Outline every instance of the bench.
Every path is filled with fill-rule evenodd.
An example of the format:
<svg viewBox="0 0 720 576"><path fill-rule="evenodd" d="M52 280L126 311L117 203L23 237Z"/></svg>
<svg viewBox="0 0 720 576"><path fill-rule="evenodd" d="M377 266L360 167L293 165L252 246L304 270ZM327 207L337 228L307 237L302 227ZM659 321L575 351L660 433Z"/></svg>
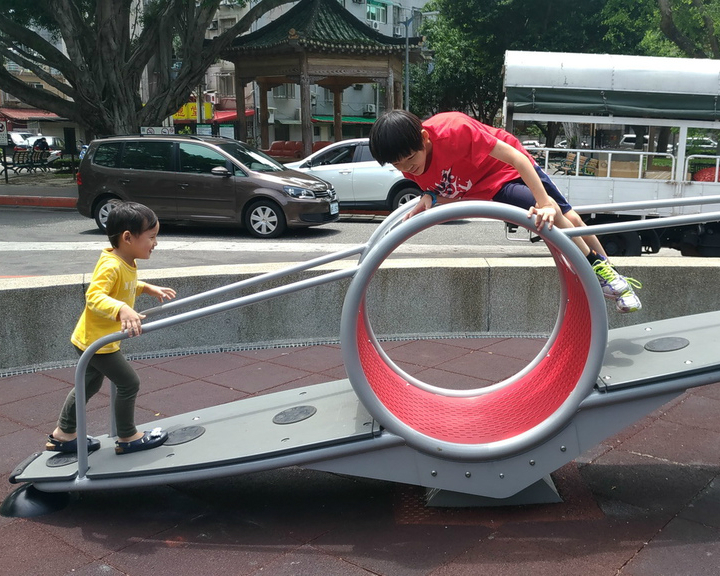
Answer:
<svg viewBox="0 0 720 576"><path fill-rule="evenodd" d="M582 163L581 173L582 175L593 176L597 176L599 168L599 160L595 158L589 158L584 163L581 156L581 165Z"/></svg>
<svg viewBox="0 0 720 576"><path fill-rule="evenodd" d="M299 141L273 141L268 149L260 150L269 156L281 162L285 161L286 162L294 161L303 157L303 143Z"/></svg>
<svg viewBox="0 0 720 576"><path fill-rule="evenodd" d="M48 159L51 153L47 150L32 150L30 161L31 165L30 169L33 171L39 170L46 171L48 170Z"/></svg>
<svg viewBox="0 0 720 576"><path fill-rule="evenodd" d="M577 175L595 176L598 174L599 164L599 159L591 158L581 155L579 156L575 153L568 153L566 157L556 169L554 174Z"/></svg>
<svg viewBox="0 0 720 576"><path fill-rule="evenodd" d="M31 151L26 149L21 150L15 150L13 153L12 160L7 164L7 168L13 170L13 172L18 173L24 169L28 172L32 171L32 158Z"/></svg>
<svg viewBox="0 0 720 576"><path fill-rule="evenodd" d="M577 168L577 153L568 153L566 157L556 169L554 174L574 174Z"/></svg>
<svg viewBox="0 0 720 576"><path fill-rule="evenodd" d="M313 143L311 153L313 153L327 146L333 142L330 141L317 141Z"/></svg>

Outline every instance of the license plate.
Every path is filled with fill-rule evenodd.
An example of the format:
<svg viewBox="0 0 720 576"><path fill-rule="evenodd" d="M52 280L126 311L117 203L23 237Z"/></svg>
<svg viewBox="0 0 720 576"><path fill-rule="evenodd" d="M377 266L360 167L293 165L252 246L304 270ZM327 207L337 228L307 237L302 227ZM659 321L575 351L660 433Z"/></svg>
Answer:
<svg viewBox="0 0 720 576"><path fill-rule="evenodd" d="M330 207L330 214L333 215L338 214L339 212L339 206L338 202L331 202Z"/></svg>

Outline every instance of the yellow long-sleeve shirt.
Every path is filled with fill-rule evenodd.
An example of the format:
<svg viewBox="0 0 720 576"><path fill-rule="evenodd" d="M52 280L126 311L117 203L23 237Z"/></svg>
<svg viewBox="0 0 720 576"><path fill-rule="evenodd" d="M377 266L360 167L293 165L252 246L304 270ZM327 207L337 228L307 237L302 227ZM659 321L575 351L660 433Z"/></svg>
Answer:
<svg viewBox="0 0 720 576"><path fill-rule="evenodd" d="M128 264L114 253L112 248L105 248L102 253L94 270L91 282L86 293L86 305L71 337L71 342L80 349L84 350L99 338L121 330L121 325L118 316L121 307L126 304L133 309L136 296L144 291L145 283L137 280L137 268ZM120 350L119 342L114 342L99 349L97 353L110 353Z"/></svg>

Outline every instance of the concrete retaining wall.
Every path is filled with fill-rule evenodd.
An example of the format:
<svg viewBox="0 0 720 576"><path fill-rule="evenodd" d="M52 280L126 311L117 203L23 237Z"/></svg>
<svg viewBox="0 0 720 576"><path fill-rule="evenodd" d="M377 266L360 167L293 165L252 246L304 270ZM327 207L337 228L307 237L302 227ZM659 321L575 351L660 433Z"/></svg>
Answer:
<svg viewBox="0 0 720 576"><path fill-rule="evenodd" d="M504 258L500 259L390 260L377 272L366 298L374 330L378 337L478 333L501 334L549 334L557 317L558 285L556 268L551 258ZM190 322L122 342L126 354L148 354L164 351L290 341L307 342L339 339L341 309L349 279ZM0 279L0 373L57 363L71 362L77 359L68 340L83 306L89 274L32 278ZM619 263L624 274L640 279L645 286L640 292L644 310L623 316L608 302L610 328L716 310L720 270L715 259L665 258L626 258ZM267 264L140 271L141 279L175 288L180 298L288 266L281 264ZM268 288L321 273L315 270L262 286ZM137 309L145 309L157 304L145 295L138 300ZM339 262L322 268L322 272L352 266L355 262Z"/></svg>

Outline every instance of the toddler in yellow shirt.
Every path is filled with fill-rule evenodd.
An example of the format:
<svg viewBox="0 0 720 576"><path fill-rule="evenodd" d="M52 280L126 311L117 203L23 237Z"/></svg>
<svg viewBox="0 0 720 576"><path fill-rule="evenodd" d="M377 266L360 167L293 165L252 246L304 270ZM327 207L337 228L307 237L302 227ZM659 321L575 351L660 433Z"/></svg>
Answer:
<svg viewBox="0 0 720 576"><path fill-rule="evenodd" d="M126 331L130 337L139 335L142 330L141 322L144 316L134 310L135 297L143 293L156 297L160 302L177 296L173 289L150 284L137 279L136 259L148 259L157 244L159 222L154 212L142 204L127 202L118 202L109 213L105 228L112 247L104 249L95 268L86 296L86 304L70 340L80 355L96 340L114 332ZM117 392L113 408L117 427L116 454L124 454L149 449L162 445L168 438L167 432L157 429L139 433L134 422L135 402L140 384L138 375L120 351L119 342L114 342L99 349L90 360L85 377L87 401L99 391L105 376L115 384ZM75 389L67 396L54 431L47 437L46 450L68 453L77 452L76 411ZM88 451L100 449L100 441L88 436Z"/></svg>

